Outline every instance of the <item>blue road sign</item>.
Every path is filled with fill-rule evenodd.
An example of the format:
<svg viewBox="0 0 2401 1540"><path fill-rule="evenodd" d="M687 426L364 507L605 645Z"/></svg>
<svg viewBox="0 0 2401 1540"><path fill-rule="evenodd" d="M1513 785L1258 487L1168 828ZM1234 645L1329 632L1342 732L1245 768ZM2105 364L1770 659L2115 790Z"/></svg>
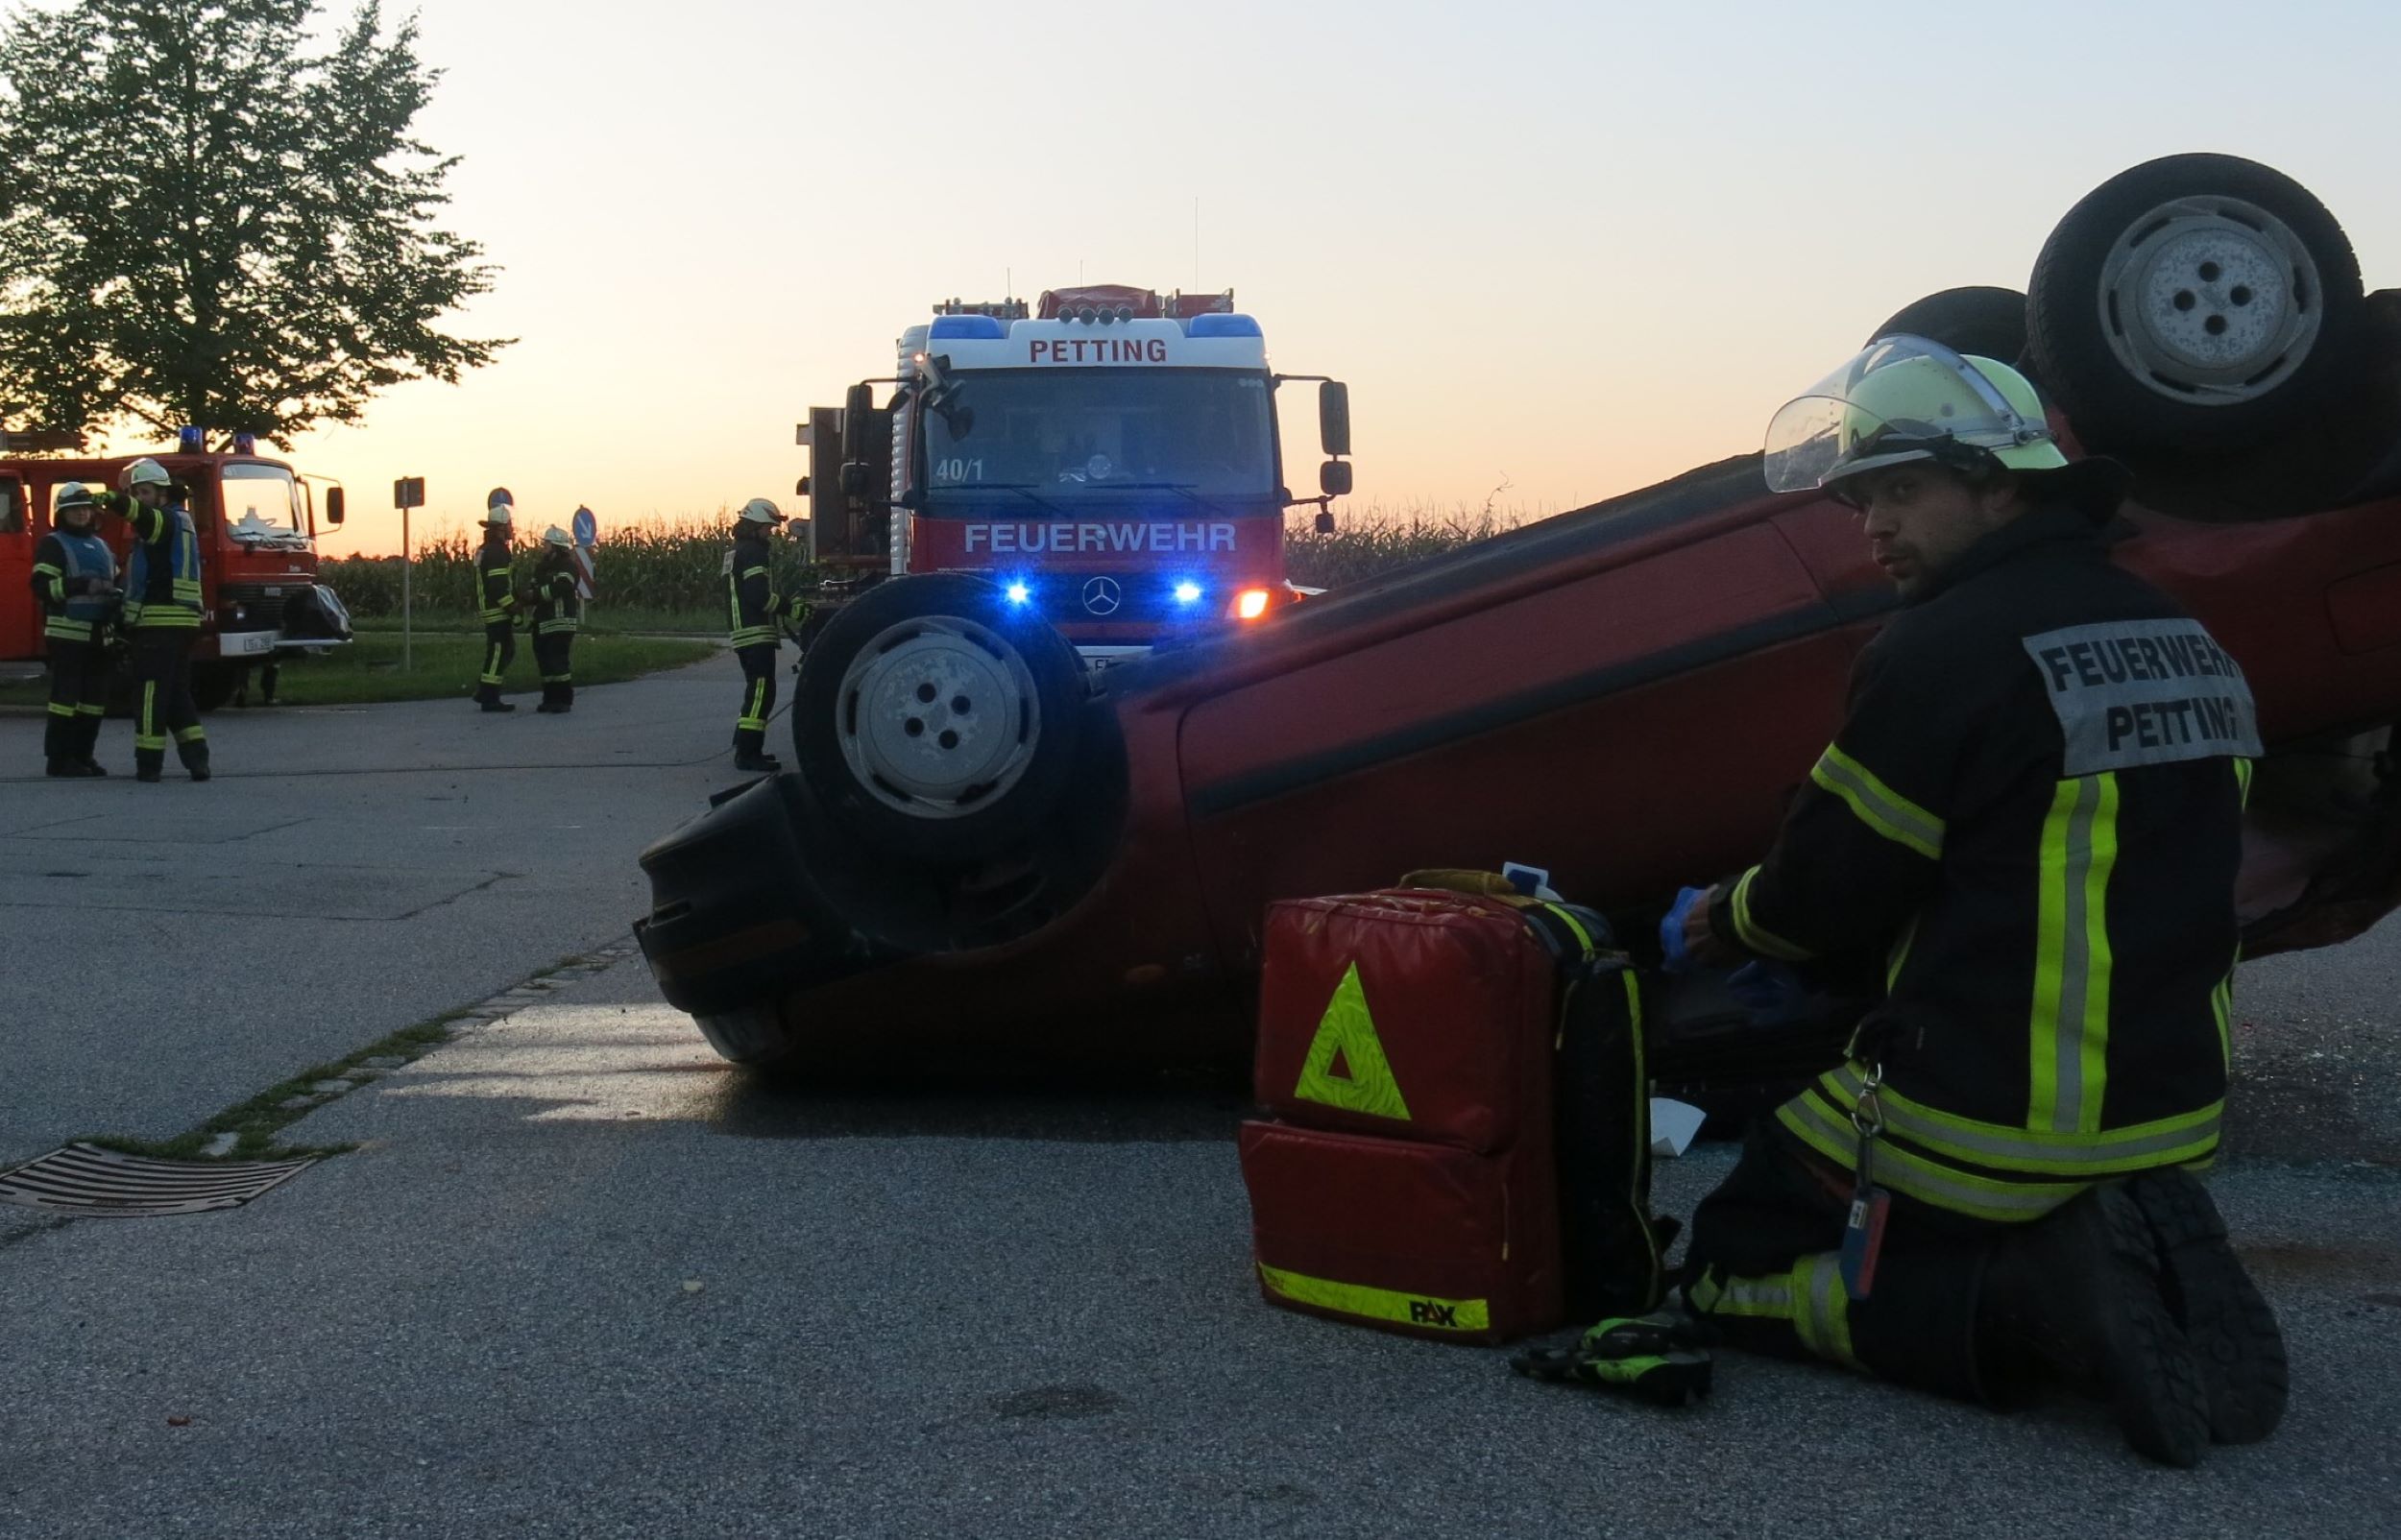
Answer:
<svg viewBox="0 0 2401 1540"><path fill-rule="evenodd" d="M596 518L588 507L579 507L573 516L571 523L573 538L578 545L589 547L596 543Z"/></svg>

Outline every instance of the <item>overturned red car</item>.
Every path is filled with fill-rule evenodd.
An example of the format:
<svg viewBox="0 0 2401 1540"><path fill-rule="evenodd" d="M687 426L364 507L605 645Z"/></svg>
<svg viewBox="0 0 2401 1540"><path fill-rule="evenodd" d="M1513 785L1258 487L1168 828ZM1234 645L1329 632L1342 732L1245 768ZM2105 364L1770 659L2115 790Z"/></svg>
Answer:
<svg viewBox="0 0 2401 1540"><path fill-rule="evenodd" d="M894 579L853 603L807 652L791 712L795 768L738 789L643 853L654 902L637 931L663 990L735 1062L796 1067L1059 1057L1116 1062L1234 1058L1246 1051L1265 905L1275 898L1376 888L1416 868L1538 864L1564 894L1609 913L1637 951L1675 889L1756 860L1837 723L1850 663L1896 602L1847 509L1816 493L1770 494L1750 454L1310 600L1253 627L1088 677L1068 645L982 580L956 573ZM2332 943L2362 931L2401 900L2401 791L2389 742L2401 710L2401 290L2367 294L2340 226L2306 189L2263 166L2222 156L2179 156L2132 168L2080 201L2050 235L2026 291L1947 290L1878 327L2015 362L2044 389L2054 432L2125 463L2135 490L2112 530L2116 559L2179 597L2243 665L2268 750L2254 778L2242 903L2248 954ZM1727 1069L1724 1040L1680 1038L1672 1016L1660 1025L1657 1070Z"/></svg>

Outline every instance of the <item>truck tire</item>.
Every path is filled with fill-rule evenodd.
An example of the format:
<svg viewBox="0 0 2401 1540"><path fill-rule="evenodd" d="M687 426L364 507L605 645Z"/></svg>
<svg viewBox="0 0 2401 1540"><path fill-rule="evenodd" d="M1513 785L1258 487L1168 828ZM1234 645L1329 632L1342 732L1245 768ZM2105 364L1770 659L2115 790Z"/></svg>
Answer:
<svg viewBox="0 0 2401 1540"><path fill-rule="evenodd" d="M2071 208L2041 250L2028 289L2028 350L2035 372L2066 413L2080 441L2093 449L2171 448L2220 452L2255 444L2349 381L2364 326L2362 278L2349 242L2331 213L2299 183L2263 165L2227 156L2190 154L2151 160L2110 179Z"/></svg>
<svg viewBox="0 0 2401 1540"><path fill-rule="evenodd" d="M200 711L213 711L222 708L230 701L242 678L244 664L224 661L199 662L192 665L191 687L195 705Z"/></svg>
<svg viewBox="0 0 2401 1540"><path fill-rule="evenodd" d="M1963 354L1973 354L2014 365L2025 352L2027 339L2026 297L2019 291L1994 286L1962 286L1928 295L1891 316L1867 341L1898 333L1926 337Z"/></svg>
<svg viewBox="0 0 2401 1540"><path fill-rule="evenodd" d="M962 574L898 578L875 587L835 614L804 655L790 716L796 768L836 820L875 852L926 866L962 866L1002 853L1039 831L1059 801L1076 753L1083 683L1077 654L1047 623L1009 605L997 586Z"/></svg>

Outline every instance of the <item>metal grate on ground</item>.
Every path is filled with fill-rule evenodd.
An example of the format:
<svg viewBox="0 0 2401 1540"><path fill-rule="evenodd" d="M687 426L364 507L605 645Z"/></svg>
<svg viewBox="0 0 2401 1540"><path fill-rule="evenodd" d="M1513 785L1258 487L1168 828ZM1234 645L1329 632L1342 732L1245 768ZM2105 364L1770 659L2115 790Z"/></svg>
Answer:
<svg viewBox="0 0 2401 1540"><path fill-rule="evenodd" d="M227 1163L162 1160L126 1154L85 1143L74 1143L0 1176L0 1201L61 1215L80 1216L164 1216L237 1207L256 1197L315 1163L313 1158L278 1162Z"/></svg>

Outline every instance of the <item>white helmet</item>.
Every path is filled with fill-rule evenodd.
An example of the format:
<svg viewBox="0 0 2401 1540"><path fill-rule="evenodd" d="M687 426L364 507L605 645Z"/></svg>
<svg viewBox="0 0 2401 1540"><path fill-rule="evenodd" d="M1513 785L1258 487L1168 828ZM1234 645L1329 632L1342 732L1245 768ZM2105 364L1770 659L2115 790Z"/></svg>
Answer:
<svg viewBox="0 0 2401 1540"><path fill-rule="evenodd" d="M543 543L563 547L570 547L573 543L571 536L565 530L555 524L546 528L542 537Z"/></svg>
<svg viewBox="0 0 2401 1540"><path fill-rule="evenodd" d="M771 500L762 497L754 497L744 504L737 516L742 521L764 524L779 524L784 521L785 517Z"/></svg>
<svg viewBox="0 0 2401 1540"><path fill-rule="evenodd" d="M124 471L124 485L129 489L144 485L169 486L172 482L168 472L155 459L144 457L132 462Z"/></svg>

